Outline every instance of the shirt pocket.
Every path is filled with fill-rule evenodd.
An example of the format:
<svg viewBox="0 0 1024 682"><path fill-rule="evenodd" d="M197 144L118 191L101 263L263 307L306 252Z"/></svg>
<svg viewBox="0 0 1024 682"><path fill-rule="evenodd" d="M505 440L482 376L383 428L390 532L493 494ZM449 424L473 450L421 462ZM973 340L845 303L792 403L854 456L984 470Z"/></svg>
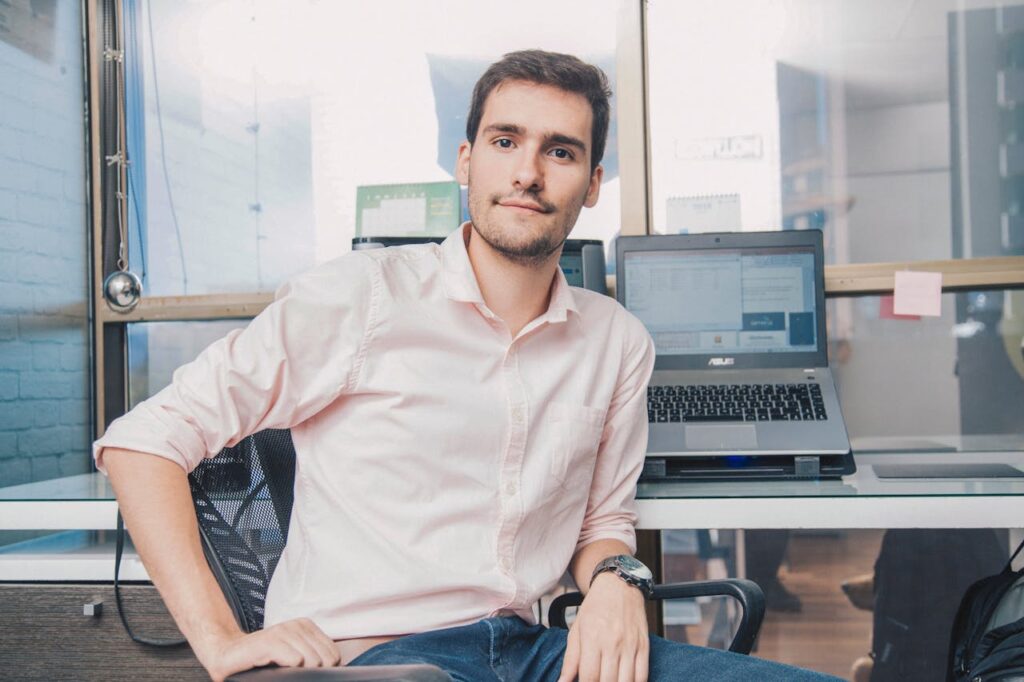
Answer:
<svg viewBox="0 0 1024 682"><path fill-rule="evenodd" d="M554 433L554 450L550 459L550 475L556 485L561 488L573 488L580 484L585 484L589 490L589 481L595 465L597 452L604 426L605 410L581 405L565 403L551 403L551 410Z"/></svg>

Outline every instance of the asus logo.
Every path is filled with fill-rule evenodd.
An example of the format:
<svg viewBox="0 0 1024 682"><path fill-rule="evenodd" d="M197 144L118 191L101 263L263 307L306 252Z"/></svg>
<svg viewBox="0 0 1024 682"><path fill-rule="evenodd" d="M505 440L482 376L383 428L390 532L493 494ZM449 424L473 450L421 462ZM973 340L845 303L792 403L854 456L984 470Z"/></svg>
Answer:
<svg viewBox="0 0 1024 682"><path fill-rule="evenodd" d="M735 364L735 359L730 357L722 358L724 357L718 357L714 358L709 358L708 366L718 367L725 366L731 366Z"/></svg>

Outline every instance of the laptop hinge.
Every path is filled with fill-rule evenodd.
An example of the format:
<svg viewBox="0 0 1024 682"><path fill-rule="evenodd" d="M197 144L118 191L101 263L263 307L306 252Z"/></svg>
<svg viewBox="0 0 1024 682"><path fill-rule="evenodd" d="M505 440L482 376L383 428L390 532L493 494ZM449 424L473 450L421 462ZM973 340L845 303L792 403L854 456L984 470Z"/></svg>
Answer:
<svg viewBox="0 0 1024 682"><path fill-rule="evenodd" d="M798 477L811 477L816 478L820 476L820 460L819 456L794 456L794 475Z"/></svg>

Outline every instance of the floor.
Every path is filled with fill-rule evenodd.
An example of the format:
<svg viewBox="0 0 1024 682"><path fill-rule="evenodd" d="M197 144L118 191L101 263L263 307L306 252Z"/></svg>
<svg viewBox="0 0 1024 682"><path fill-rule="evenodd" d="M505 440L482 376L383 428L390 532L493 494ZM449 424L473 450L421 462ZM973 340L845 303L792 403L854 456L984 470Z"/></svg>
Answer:
<svg viewBox="0 0 1024 682"><path fill-rule="evenodd" d="M820 534L792 534L786 560L778 573L786 587L800 597L803 607L801 613L781 613L768 610L754 655L832 674L849 680L852 662L869 651L872 613L854 608L841 590L840 585L847 578L871 572L880 546L883 530L855 530ZM695 557L666 557L666 578L671 581L710 574L715 578L724 569L694 561ZM666 635L674 639L685 639L694 643L706 643L717 603L701 605L705 616L699 625L685 626L685 636L676 628L670 628Z"/></svg>
<svg viewBox="0 0 1024 682"><path fill-rule="evenodd" d="M870 649L872 613L852 607L839 585L849 577L872 572L881 542L883 530L873 531L846 531L834 537L798 535L791 537L788 555L788 566L784 565L780 572L783 583L803 601L803 611L797 614L768 612L763 624L756 654L763 657L832 674L848 679L852 662Z"/></svg>

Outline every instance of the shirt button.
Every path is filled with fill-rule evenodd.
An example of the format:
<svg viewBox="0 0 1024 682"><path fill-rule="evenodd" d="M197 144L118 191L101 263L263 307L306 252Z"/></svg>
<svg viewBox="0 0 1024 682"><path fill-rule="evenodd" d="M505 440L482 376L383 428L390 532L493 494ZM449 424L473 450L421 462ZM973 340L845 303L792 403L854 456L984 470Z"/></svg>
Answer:
<svg viewBox="0 0 1024 682"><path fill-rule="evenodd" d="M517 492L517 485L513 482L508 482L505 487L505 493L509 496L514 496Z"/></svg>
<svg viewBox="0 0 1024 682"><path fill-rule="evenodd" d="M523 419L523 409L519 407L512 408L512 418L515 423L522 423Z"/></svg>

